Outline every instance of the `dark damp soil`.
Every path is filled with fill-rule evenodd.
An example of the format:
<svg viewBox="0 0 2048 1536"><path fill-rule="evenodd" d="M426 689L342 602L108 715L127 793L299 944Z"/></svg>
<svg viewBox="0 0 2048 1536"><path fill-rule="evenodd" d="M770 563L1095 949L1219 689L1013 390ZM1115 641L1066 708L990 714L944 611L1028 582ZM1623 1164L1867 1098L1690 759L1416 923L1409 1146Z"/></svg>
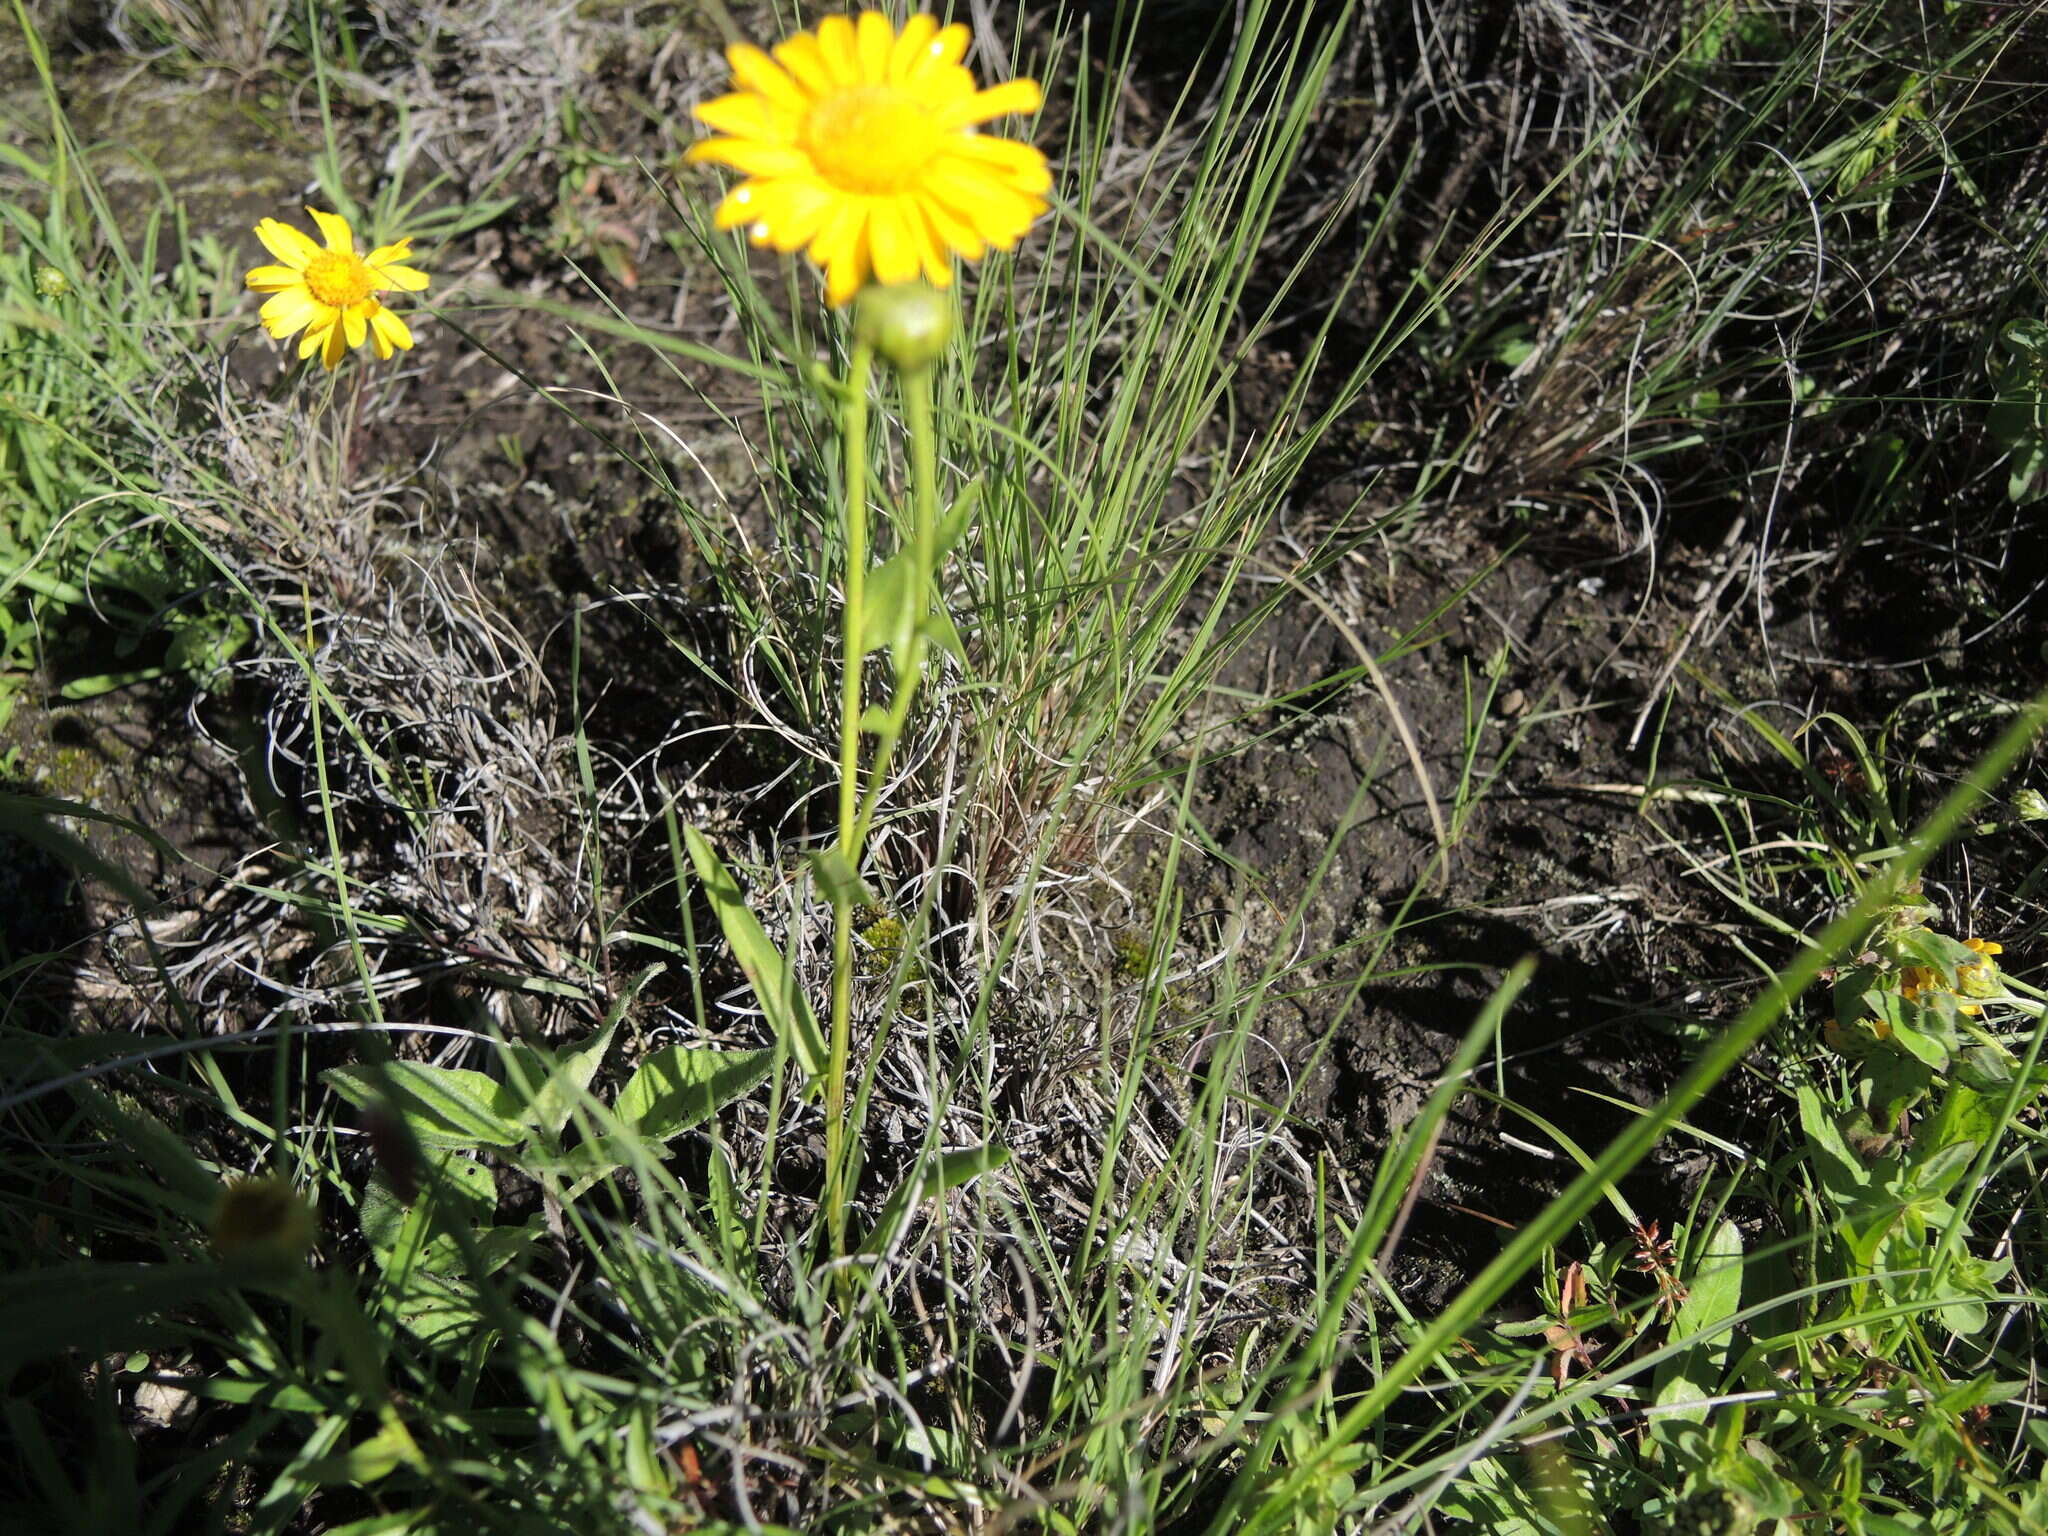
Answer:
<svg viewBox="0 0 2048 1536"><path fill-rule="evenodd" d="M1692 595L1717 568L1714 550L1675 557L1646 597L1642 560L1588 570L1528 536L1502 539L1471 526L1404 546L1397 561L1349 563L1317 586L1382 663L1386 693L1360 675L1355 649L1321 609L1304 602L1281 610L1224 681L1291 704L1240 724L1246 744L1199 773L1195 813L1222 855L1187 878L1190 913L1243 912L1247 932L1301 956L1258 1019L1255 1081L1363 1174L1429 1095L1454 1048L1512 964L1528 955L1537 969L1481 1064L1481 1086L1451 1113L1393 1274L1415 1309L1434 1308L1577 1171L1543 1121L1592 1154L1673 1083L1707 1032L1749 1003L1759 979L1726 901L1689 872L1677 841L1710 848L1737 809L1698 779L1795 799L1809 792L1801 774L1728 726L1729 701L1769 701L1782 729L1830 709L1872 731L1915 692L1998 678L2017 692L2038 676L2046 627L2035 613L1969 669L1952 634L1886 632L1884 648L1857 644L1870 615L1907 603L1913 578L1899 562L1848 562L1781 617L1827 661L1790 661L1742 623L1695 631ZM1642 1213L1671 1222L1719 1154L1673 1142L1636 1173L1625 1192ZM1695 1112L1693 1122L1742 1146L1763 1141L1769 1100L1735 1078ZM1983 887L2016 889L2039 848L2019 839L1977 850ZM1886 764L1926 806L1947 784L1917 763L1930 743L1905 737ZM1440 835L1389 711L1398 709L1419 748L1447 836ZM1959 723L1946 769L1951 775L1996 728ZM1803 892L1780 916L1803 925L1833 914ZM1644 800L1646 783L1676 786L1677 796ZM1887 659L1921 657L1902 680ZM1689 630L1682 670L1668 665Z"/></svg>
<svg viewBox="0 0 2048 1536"><path fill-rule="evenodd" d="M1685 1062L1679 1022L1714 1010L1716 992L1736 978L1733 957L1702 924L1711 912L1664 845L1669 834L1638 811L1648 751L1626 745L1668 623L1646 618L1627 580L1555 569L1528 551L1473 538L1407 554L1390 596L1384 571L1354 565L1326 585L1354 633L1385 661L1386 695L1360 673L1355 650L1324 613L1304 602L1283 612L1234 668L1236 685L1286 696L1341 678L1301 708L1260 719L1261 739L1204 772L1196 812L1225 857L1195 875L1192 909L1241 904L1253 926L1275 933L1322 868L1289 948L1305 957L1261 1016L1257 1032L1271 1059L1258 1074L1260 1091L1284 1099L1353 1168L1365 1172L1432 1090L1444 1063L1510 965L1536 957L1536 978L1507 1018L1482 1076L1490 1087L1597 1150L1624 1121L1623 1107L1651 1103ZM1413 1306L1434 1307L1513 1224L1574 1173L1543 1131L1498 1105L1467 1098L1450 1119L1395 1273ZM1701 761L1697 745L1667 727L1657 739L1667 774ZM1437 798L1441 837L1389 709L1400 710ZM1700 1171L1688 1162L1643 1200L1653 1210L1683 1198L1676 1175ZM1464 588L1466 600L1439 614L1446 593Z"/></svg>

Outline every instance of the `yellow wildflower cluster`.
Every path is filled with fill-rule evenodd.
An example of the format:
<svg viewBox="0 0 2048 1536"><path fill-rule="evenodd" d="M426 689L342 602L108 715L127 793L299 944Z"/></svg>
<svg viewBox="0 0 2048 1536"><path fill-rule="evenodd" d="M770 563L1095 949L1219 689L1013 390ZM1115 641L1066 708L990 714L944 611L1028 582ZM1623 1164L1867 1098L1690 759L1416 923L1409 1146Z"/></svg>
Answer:
<svg viewBox="0 0 2048 1536"><path fill-rule="evenodd" d="M1923 966L1907 966L1902 970L1900 994L1906 1002L1932 1001L1938 995L1951 994L1964 999L1980 999L1992 996L1997 992L1996 966L1991 957L2003 953L2003 946L1997 942L1973 938L1964 941L1965 946L1983 958L1957 966L1956 984L1952 988L1937 969ZM1981 1015L1983 1009L1976 1001L1958 1001L1957 1013L1972 1017Z"/></svg>

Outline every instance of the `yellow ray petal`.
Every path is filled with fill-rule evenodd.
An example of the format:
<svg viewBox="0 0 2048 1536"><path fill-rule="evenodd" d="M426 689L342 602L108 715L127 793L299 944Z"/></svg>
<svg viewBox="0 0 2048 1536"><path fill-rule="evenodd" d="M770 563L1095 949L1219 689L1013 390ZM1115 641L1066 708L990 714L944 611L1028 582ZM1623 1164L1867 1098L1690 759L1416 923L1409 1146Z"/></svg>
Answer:
<svg viewBox="0 0 2048 1536"><path fill-rule="evenodd" d="M393 243L373 249L364 259L369 266L374 267L405 261L411 256L411 237L405 237Z"/></svg>
<svg viewBox="0 0 2048 1536"><path fill-rule="evenodd" d="M948 127L962 127L984 123L1005 115L1036 113L1044 102L1038 82L1028 79L1017 79L976 92L964 100L943 109L942 120Z"/></svg>
<svg viewBox="0 0 2048 1536"><path fill-rule="evenodd" d="M812 168L811 160L804 152L787 144L751 139L716 138L698 141L686 151L686 159L694 162L726 164L750 176L767 177L806 175Z"/></svg>
<svg viewBox="0 0 2048 1536"><path fill-rule="evenodd" d="M784 136L776 124L776 112L769 99L757 92L733 92L702 103L692 109L692 116L715 132L751 139L776 139Z"/></svg>
<svg viewBox="0 0 2048 1536"><path fill-rule="evenodd" d="M926 199L905 199L903 205L904 222L913 239L924 275L933 286L942 288L949 285L952 277L952 264L944 244L927 215Z"/></svg>
<svg viewBox="0 0 2048 1536"><path fill-rule="evenodd" d="M936 36L939 28L937 20L928 14L918 13L909 18L891 51L887 72L888 80L899 82L907 79L918 60Z"/></svg>
<svg viewBox="0 0 2048 1536"><path fill-rule="evenodd" d="M370 318L372 334L378 347L378 356L388 358L395 350L410 350L414 344L414 338L405 321L398 315L380 305Z"/></svg>
<svg viewBox="0 0 2048 1536"><path fill-rule="evenodd" d="M764 186L756 202L753 224L762 230L758 240L782 252L793 252L809 244L822 228L838 202L821 183L786 178Z"/></svg>
<svg viewBox="0 0 2048 1536"><path fill-rule="evenodd" d="M776 45L772 52L775 58L811 97L823 96L835 87L836 77L817 40L812 34L800 32Z"/></svg>
<svg viewBox="0 0 2048 1536"><path fill-rule="evenodd" d="M328 251L340 254L354 254L354 245L352 231L348 221L337 214L320 211L308 206L306 210L323 234Z"/></svg>
<svg viewBox="0 0 2048 1536"><path fill-rule="evenodd" d="M870 10L860 13L856 26L856 47L860 77L865 82L882 82L888 78L889 64L896 37L894 28L888 17L880 12Z"/></svg>
<svg viewBox="0 0 2048 1536"><path fill-rule="evenodd" d="M864 234L866 211L864 204L838 198L828 211L826 220L811 244L811 257L820 265L829 269L843 261L852 259Z"/></svg>
<svg viewBox="0 0 2048 1536"><path fill-rule="evenodd" d="M925 109L944 120L951 112L961 109L976 96L976 83L972 74L965 66L954 64L939 64L922 72L905 87Z"/></svg>
<svg viewBox="0 0 2048 1536"><path fill-rule="evenodd" d="M936 72L958 64L965 55L970 41L970 31L964 23L954 23L943 28L925 45L915 65L909 72L910 78L922 79Z"/></svg>
<svg viewBox="0 0 2048 1536"><path fill-rule="evenodd" d="M824 59L836 83L851 84L861 81L855 26L851 19L842 15L831 15L820 20L815 33Z"/></svg>
<svg viewBox="0 0 2048 1536"><path fill-rule="evenodd" d="M979 175L983 166L999 171L1001 182L1018 192L1033 195L1050 190L1051 178L1048 164L1043 154L1032 145L987 135L965 134L950 142L949 149L956 162L950 169L960 170L956 160L964 159L974 163L972 168L962 170L962 174Z"/></svg>
<svg viewBox="0 0 2048 1536"><path fill-rule="evenodd" d="M428 274L408 265L369 263L375 286L380 290L393 290L409 292L418 292L427 288L431 280Z"/></svg>
<svg viewBox="0 0 2048 1536"><path fill-rule="evenodd" d="M874 275L879 282L889 284L909 282L918 275L920 265L918 248L906 223L899 200L878 200L869 217L868 230Z"/></svg>
<svg viewBox="0 0 2048 1536"><path fill-rule="evenodd" d="M957 217L934 197L920 198L920 208L937 239L947 248L969 261L979 261L986 254L987 244L972 226Z"/></svg>
<svg viewBox="0 0 2048 1536"><path fill-rule="evenodd" d="M324 311L321 317L309 327L299 343L297 356L302 359L309 357L322 348L328 335L338 322L338 313L331 311Z"/></svg>
<svg viewBox="0 0 2048 1536"><path fill-rule="evenodd" d="M310 260L319 253L319 247L299 229L272 218L264 218L255 228L255 232L262 243L281 263L297 271L302 271Z"/></svg>
<svg viewBox="0 0 2048 1536"><path fill-rule="evenodd" d="M325 311L302 286L275 293L260 310L261 323L268 334L275 339L285 338L317 320Z"/></svg>
<svg viewBox="0 0 2048 1536"><path fill-rule="evenodd" d="M367 335L370 310L375 300L353 305L342 312L344 332L347 346L353 348L361 346Z"/></svg>
<svg viewBox="0 0 2048 1536"><path fill-rule="evenodd" d="M345 327L338 322L327 329L322 350L322 360L324 367L331 371L338 367L347 349L345 345Z"/></svg>
<svg viewBox="0 0 2048 1536"><path fill-rule="evenodd" d="M1046 205L987 176L964 173L949 165L934 168L924 176L924 190L991 244L1006 249L1014 245L1035 218L1044 211Z"/></svg>
<svg viewBox="0 0 2048 1536"><path fill-rule="evenodd" d="M835 308L844 307L865 285L869 269L864 234L853 251L834 261L827 269L826 299L829 306Z"/></svg>
<svg viewBox="0 0 2048 1536"><path fill-rule="evenodd" d="M749 180L730 190L720 202L714 212L714 227L720 230L729 230L753 222L760 193L766 184Z"/></svg>
<svg viewBox="0 0 2048 1536"><path fill-rule="evenodd" d="M303 284L303 273L290 267L265 265L251 269L245 276L245 283L248 289L261 292L276 292Z"/></svg>
<svg viewBox="0 0 2048 1536"><path fill-rule="evenodd" d="M808 106L808 99L795 80L765 52L749 44L735 43L728 47L726 56L736 82L744 89L758 92L777 105L801 112Z"/></svg>

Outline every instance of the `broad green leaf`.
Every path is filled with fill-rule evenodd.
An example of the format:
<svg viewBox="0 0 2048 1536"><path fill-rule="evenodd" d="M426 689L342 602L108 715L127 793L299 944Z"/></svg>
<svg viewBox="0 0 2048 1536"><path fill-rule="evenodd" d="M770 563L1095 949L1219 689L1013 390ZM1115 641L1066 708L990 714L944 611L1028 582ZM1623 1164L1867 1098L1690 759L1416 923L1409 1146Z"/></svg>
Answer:
<svg viewBox="0 0 2048 1536"><path fill-rule="evenodd" d="M1690 1277L1687 1298L1673 1318L1671 1333L1674 1338L1686 1337L1712 1330L1740 1310L1743 1282L1743 1246L1739 1226L1731 1219L1724 1219L1712 1231Z"/></svg>
<svg viewBox="0 0 2048 1536"><path fill-rule="evenodd" d="M1943 1097L1937 1110L1919 1126L1915 1138L1915 1155L1923 1162L1945 1149L1958 1144L1979 1145L1998 1132L1997 1113L1985 1095L1964 1084L1960 1070L1958 1080ZM1993 1089L1993 1097L2002 1097L2012 1077L2007 1069L2004 1082ZM1978 1048L1997 1060L1999 1054L1993 1047Z"/></svg>
<svg viewBox="0 0 2048 1536"><path fill-rule="evenodd" d="M1870 1058L1866 1070L1873 1123L1889 1127L1897 1125L1898 1115L1920 1102L1934 1081L1932 1069L1918 1058L1901 1051L1884 1050Z"/></svg>
<svg viewBox="0 0 2048 1536"><path fill-rule="evenodd" d="M1946 1071L1951 1054L1941 1038L1944 1020L1938 1008L1919 1008L1909 1005L1909 1010L1918 1015L1910 1024L1903 1020L1892 1029L1891 1042L1937 1072Z"/></svg>
<svg viewBox="0 0 2048 1536"><path fill-rule="evenodd" d="M1674 1314L1669 1331L1672 1341L1716 1333L1667 1361L1657 1370L1655 1402L1677 1417L1704 1423L1708 1412L1707 1400L1719 1389L1724 1373L1728 1339L1719 1327L1740 1309L1743 1278L1743 1247L1739 1229L1732 1220L1723 1220L1713 1229L1689 1276L1687 1297Z"/></svg>
<svg viewBox="0 0 2048 1536"><path fill-rule="evenodd" d="M924 626L928 641L949 656L964 669L968 665L963 643L948 610L942 604L932 608L925 617Z"/></svg>
<svg viewBox="0 0 2048 1536"><path fill-rule="evenodd" d="M862 610L862 650L864 655L890 647L920 601L912 569L913 552L906 548L870 570ZM945 606L928 591L922 595L924 610L921 621L927 640L965 666L965 653L958 632Z"/></svg>
<svg viewBox="0 0 2048 1536"><path fill-rule="evenodd" d="M423 1183L425 1192L409 1206L400 1199L381 1170L372 1174L363 1191L358 1223L380 1267L388 1270L402 1248L410 1257L408 1261L428 1268L455 1269L461 1267L460 1249L444 1234L458 1221L473 1231L491 1221L498 1200L492 1171L469 1159L450 1153L443 1155Z"/></svg>
<svg viewBox="0 0 2048 1536"><path fill-rule="evenodd" d="M1955 1059L1954 1067L1955 1079L1970 1091L1988 1098L2002 1098L2013 1083L2013 1056L1994 1044L1975 1044ZM2048 1082L2048 1067L2037 1065L2029 1079L2038 1087Z"/></svg>
<svg viewBox="0 0 2048 1536"><path fill-rule="evenodd" d="M476 1279L496 1272L531 1246L535 1235L529 1228L489 1226L496 1208L496 1182L488 1167L448 1152L425 1182L427 1192L408 1208L398 1198L381 1171L373 1174L364 1192L359 1222L388 1288L385 1300L397 1322L431 1344L451 1344L471 1334L483 1321ZM458 1227L472 1234L468 1253L454 1235Z"/></svg>
<svg viewBox="0 0 2048 1536"><path fill-rule="evenodd" d="M558 1135L565 1129L577 1103L587 1095L626 1008L665 966L657 963L638 972L615 999L598 1031L583 1044L552 1054L525 1047L512 1048L533 1058L528 1075L539 1085L532 1099L519 1114L520 1123Z"/></svg>
<svg viewBox="0 0 2048 1536"><path fill-rule="evenodd" d="M877 1253L892 1240L911 1209L917 1204L946 1193L1007 1164L1012 1155L1008 1148L994 1144L938 1154L903 1182L886 1200L861 1253Z"/></svg>
<svg viewBox="0 0 2048 1536"><path fill-rule="evenodd" d="M2002 344L2015 356L2048 358L2048 323L2031 319L2022 319L2011 322L2001 335Z"/></svg>
<svg viewBox="0 0 2048 1536"><path fill-rule="evenodd" d="M776 1035L786 1042L794 1060L807 1077L815 1079L825 1072L829 1058L821 1029L792 972L747 905L738 886L706 839L694 828L685 827L684 836L695 870L711 901L725 937L748 978Z"/></svg>
<svg viewBox="0 0 2048 1536"><path fill-rule="evenodd" d="M729 1050L705 1048L666 1047L647 1056L621 1091L614 1111L626 1130L650 1141L664 1141L704 1121L763 1082L773 1069L773 1050Z"/></svg>
<svg viewBox="0 0 2048 1536"><path fill-rule="evenodd" d="M2048 438L2029 440L2015 449L2010 464L2007 492L2009 500L2016 505L2025 505L2048 494L2048 442Z"/></svg>
<svg viewBox="0 0 2048 1536"><path fill-rule="evenodd" d="M906 547L870 569L867 575L861 617L861 650L863 655L887 648L893 644L899 631L907 627L907 610L913 610L921 596L928 606L930 596L916 592L913 571L914 552Z"/></svg>
<svg viewBox="0 0 2048 1536"><path fill-rule="evenodd" d="M842 904L857 906L869 903L874 900L855 868L842 849L836 845L828 849L810 854L808 858L814 877L829 903L836 907Z"/></svg>
<svg viewBox="0 0 2048 1536"><path fill-rule="evenodd" d="M1813 1154L1815 1166L1825 1189L1844 1208L1854 1205L1869 1184L1868 1172L1850 1150L1840 1133L1829 1110L1811 1086L1802 1086L1796 1091L1801 1125Z"/></svg>
<svg viewBox="0 0 2048 1536"><path fill-rule="evenodd" d="M1912 1170L1910 1188L1915 1198L1944 1200L1973 1161L1979 1145L1973 1140L1960 1140L1948 1143L1923 1160Z"/></svg>
<svg viewBox="0 0 2048 1536"><path fill-rule="evenodd" d="M324 1485L356 1486L378 1481L400 1466L420 1463L420 1452L412 1437L399 1422L392 1422L375 1436L344 1453L318 1459L297 1469L299 1476Z"/></svg>
<svg viewBox="0 0 2048 1536"><path fill-rule="evenodd" d="M518 1122L519 1097L507 1085L476 1071L391 1061L379 1073L360 1067L331 1068L321 1075L336 1092L358 1108L379 1108L386 1104L379 1077L388 1082L393 1107L403 1113L417 1138L427 1146L467 1149L483 1146L516 1147L527 1135Z"/></svg>

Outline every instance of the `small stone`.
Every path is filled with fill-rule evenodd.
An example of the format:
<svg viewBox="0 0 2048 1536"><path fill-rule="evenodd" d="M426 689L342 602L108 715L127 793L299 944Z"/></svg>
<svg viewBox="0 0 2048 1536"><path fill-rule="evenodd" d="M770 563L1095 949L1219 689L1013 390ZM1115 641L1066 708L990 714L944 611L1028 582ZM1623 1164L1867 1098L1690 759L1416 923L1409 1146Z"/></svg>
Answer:
<svg viewBox="0 0 2048 1536"><path fill-rule="evenodd" d="M197 1417L199 1397L178 1380L158 1378L140 1382L134 1391L133 1407L137 1419L142 1426L157 1429L184 1429ZM182 1380L196 1380L196 1373L186 1373Z"/></svg>

